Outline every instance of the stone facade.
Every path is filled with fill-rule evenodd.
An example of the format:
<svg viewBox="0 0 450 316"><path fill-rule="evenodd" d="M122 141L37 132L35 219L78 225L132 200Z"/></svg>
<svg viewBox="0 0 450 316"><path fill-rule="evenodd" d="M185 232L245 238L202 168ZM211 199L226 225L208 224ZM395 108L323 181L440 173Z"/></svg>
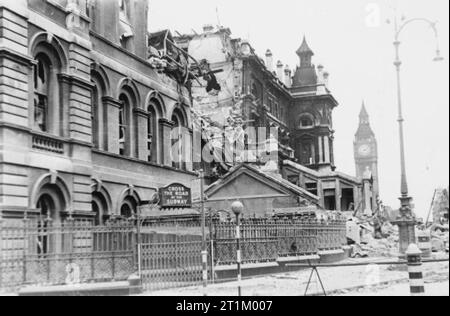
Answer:
<svg viewBox="0 0 450 316"><path fill-rule="evenodd" d="M100 222L109 217L131 216L140 201L149 199L157 189L175 181L191 187L196 176L192 171L192 163L176 164L172 160L170 134L173 129L182 126L191 131L191 97L189 89L168 75L156 71L147 60L147 26L148 0L105 1L67 0L7 0L0 3L0 213L3 218L23 218L25 211L28 216L39 215L59 222L69 215L79 218L95 219ZM187 132L186 139L191 142L192 135Z"/></svg>

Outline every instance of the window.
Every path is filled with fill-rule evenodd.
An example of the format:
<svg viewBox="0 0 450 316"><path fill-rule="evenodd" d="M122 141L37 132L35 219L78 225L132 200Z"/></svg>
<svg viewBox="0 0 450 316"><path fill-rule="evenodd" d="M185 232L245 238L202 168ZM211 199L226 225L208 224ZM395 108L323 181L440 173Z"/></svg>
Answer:
<svg viewBox="0 0 450 316"><path fill-rule="evenodd" d="M104 103L103 97L106 95L107 86L106 85L106 76L102 76L102 74L96 70L91 70L91 82L93 86L91 93L91 114L92 136L92 141L94 148L103 150L108 148L107 141L107 132L106 128L107 124L107 107Z"/></svg>
<svg viewBox="0 0 450 316"><path fill-rule="evenodd" d="M127 219L134 217L137 212L137 207L138 203L136 201L133 197L130 196L126 198L125 199L120 209L120 212L121 216Z"/></svg>
<svg viewBox="0 0 450 316"><path fill-rule="evenodd" d="M98 122L99 118L98 113L99 107L99 103L98 101L99 95L97 86L94 86L92 91L91 98L91 113L92 135L92 142L94 146L94 148L99 148L99 130L98 126L99 126Z"/></svg>
<svg viewBox="0 0 450 316"><path fill-rule="evenodd" d="M252 95L256 98L258 98L258 91L257 87L255 83L252 84L252 89L251 91Z"/></svg>
<svg viewBox="0 0 450 316"><path fill-rule="evenodd" d="M313 125L312 121L308 118L303 118L301 122L302 127L309 127Z"/></svg>
<svg viewBox="0 0 450 316"><path fill-rule="evenodd" d="M179 108L174 111L172 118L173 123L174 121L174 126L172 130L172 136L171 134L172 142L172 155L173 167L178 168L176 169L186 170L186 139L186 125L184 116L182 111Z"/></svg>
<svg viewBox="0 0 450 316"><path fill-rule="evenodd" d="M157 106L157 101L151 101L148 107L147 131L147 141L148 157L148 161L156 163L158 162L158 150L157 146L158 144L157 140L158 118L156 110Z"/></svg>
<svg viewBox="0 0 450 316"><path fill-rule="evenodd" d="M153 163L154 159L155 153L153 149L154 147L153 141L155 136L155 130L154 132L155 124L155 117L154 113L150 112L149 112L148 116L147 125L147 141L148 157L148 161Z"/></svg>
<svg viewBox="0 0 450 316"><path fill-rule="evenodd" d="M314 158L314 153L313 142L309 140L306 140L301 143L300 154L300 160L302 165L311 165L315 163Z"/></svg>
<svg viewBox="0 0 450 316"><path fill-rule="evenodd" d="M308 114L305 114L301 116L299 122L300 128L310 128L314 127L314 118L312 115Z"/></svg>
<svg viewBox="0 0 450 316"><path fill-rule="evenodd" d="M37 242L37 255L44 255L48 253L51 247L50 242L50 238L48 231L48 224L54 204L51 197L47 195L42 195L38 201L37 207L40 211L40 216L37 227L38 227L38 232L36 240Z"/></svg>
<svg viewBox="0 0 450 316"><path fill-rule="evenodd" d="M259 104L263 101L263 90L262 86L259 82L259 81L254 80L251 86L251 93L255 98L255 102Z"/></svg>
<svg viewBox="0 0 450 316"><path fill-rule="evenodd" d="M273 113L273 102L272 98L269 98L268 103L268 105L270 113Z"/></svg>
<svg viewBox="0 0 450 316"><path fill-rule="evenodd" d="M119 154L123 156L124 155L128 155L128 142L127 135L129 127L128 124L128 117L127 112L129 108L129 102L127 97L123 94L122 94L119 99L121 102L121 104L119 108L119 115L118 119L119 127L118 125L119 131Z"/></svg>
<svg viewBox="0 0 450 316"><path fill-rule="evenodd" d="M34 68L34 118L35 128L43 132L48 132L48 114L49 96L50 67L50 63L44 59L44 55L37 58L37 63Z"/></svg>

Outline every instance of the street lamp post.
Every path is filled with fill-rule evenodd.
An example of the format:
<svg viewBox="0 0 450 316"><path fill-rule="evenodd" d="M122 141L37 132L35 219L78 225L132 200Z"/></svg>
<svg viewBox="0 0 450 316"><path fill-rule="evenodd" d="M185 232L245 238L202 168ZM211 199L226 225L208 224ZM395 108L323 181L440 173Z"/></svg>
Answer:
<svg viewBox="0 0 450 316"><path fill-rule="evenodd" d="M240 227L240 215L242 212L244 208L243 204L239 201L235 201L231 206L232 210L236 217L236 252L237 256L236 260L237 264L237 270L238 292L238 297L242 296L241 285L242 278L241 263L242 260L241 255L241 249L240 240L241 236Z"/></svg>
<svg viewBox="0 0 450 316"><path fill-rule="evenodd" d="M404 122L402 106L401 75L400 71L402 63L400 59L400 35L406 26L414 22L424 22L431 27L435 35L437 44L436 49L436 57L432 60L437 62L443 60L440 53L436 23L424 18L414 18L416 19L403 20L401 25L399 25L396 19L394 23L395 29L395 39L394 43L396 60L395 58L394 64L396 68L397 80L398 117L399 128L400 150L401 176L401 197L399 198L401 203L400 210L400 214L395 223L399 226L400 243L399 248L400 254L404 255L410 244L415 242L415 229L416 221L412 211L411 202L412 198L409 196L406 172L404 133L403 124Z"/></svg>

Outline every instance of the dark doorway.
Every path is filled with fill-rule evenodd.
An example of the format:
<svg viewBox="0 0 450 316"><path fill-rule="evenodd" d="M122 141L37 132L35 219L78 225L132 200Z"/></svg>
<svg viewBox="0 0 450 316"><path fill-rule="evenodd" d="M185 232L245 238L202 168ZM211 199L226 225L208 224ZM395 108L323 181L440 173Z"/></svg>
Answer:
<svg viewBox="0 0 450 316"><path fill-rule="evenodd" d="M333 211L336 210L336 193L334 189L328 189L324 190L324 208L327 210Z"/></svg>
<svg viewBox="0 0 450 316"><path fill-rule="evenodd" d="M51 196L47 194L43 194L39 199L37 203L37 207L40 211L40 216L39 220L37 224L38 231L36 241L37 242L36 249L38 255L43 255L48 253L50 249L50 241L49 234L48 230L52 216L55 211L55 204Z"/></svg>
<svg viewBox="0 0 450 316"><path fill-rule="evenodd" d="M347 211L354 210L351 208L354 208L354 196L353 189L347 188L343 189L342 190L342 194L341 203L342 211Z"/></svg>

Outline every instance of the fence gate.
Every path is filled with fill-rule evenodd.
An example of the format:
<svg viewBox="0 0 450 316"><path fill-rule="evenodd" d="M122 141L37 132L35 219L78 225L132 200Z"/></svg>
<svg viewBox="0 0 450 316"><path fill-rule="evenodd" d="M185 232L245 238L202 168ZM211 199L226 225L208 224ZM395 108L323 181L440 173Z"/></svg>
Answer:
<svg viewBox="0 0 450 316"><path fill-rule="evenodd" d="M149 291L197 285L202 284L202 260L201 256L202 246L202 242L185 236L177 236L168 240L156 240L146 241L141 244L141 278L144 289Z"/></svg>

